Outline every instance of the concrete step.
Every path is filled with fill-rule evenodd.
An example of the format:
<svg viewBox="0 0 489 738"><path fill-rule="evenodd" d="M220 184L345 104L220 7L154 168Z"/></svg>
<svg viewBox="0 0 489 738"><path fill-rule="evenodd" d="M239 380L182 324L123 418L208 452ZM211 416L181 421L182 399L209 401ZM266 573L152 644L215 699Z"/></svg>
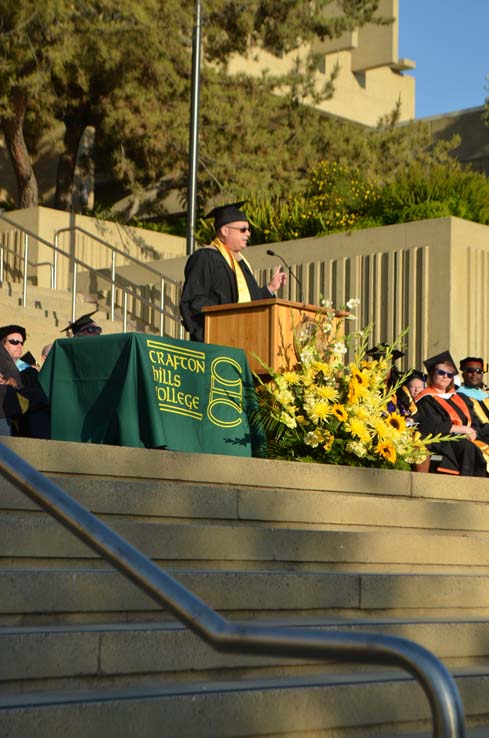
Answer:
<svg viewBox="0 0 489 738"><path fill-rule="evenodd" d="M305 672L343 669L345 665L312 661L304 659L249 656L237 654L223 654L215 651L189 630L179 624L162 622L109 625L60 626L0 628L0 676L1 692L45 690L56 688L110 686L132 683L140 679L156 681L180 680L211 679L215 679L217 672L224 670L228 679L249 674L254 675L280 671L280 675L295 675ZM441 618L410 619L376 618L359 620L305 619L261 621L277 627L296 627L326 631L382 633L410 639L429 649L441 659L452 664L489 658L489 621L485 619L460 619L453 621Z"/></svg>
<svg viewBox="0 0 489 738"><path fill-rule="evenodd" d="M489 581L487 576L464 575L311 573L295 572L197 570L169 569L170 573L210 606L230 616L253 617L257 615L286 618L307 615L318 617L454 617L487 617L489 613ZM97 622L118 622L169 618L169 614L115 571L104 569L70 569L0 568L0 623L7 626Z"/></svg>
<svg viewBox="0 0 489 738"><path fill-rule="evenodd" d="M0 287L0 309L5 317L4 324L11 323L23 325L27 332L26 350L28 349L39 359L42 347L58 338L67 337L61 331L71 319L72 301L72 296L70 292L61 290L54 291L46 288L28 285L26 307L21 306L22 290L22 284L4 282ZM106 333L121 332L123 323L119 320L113 322L109 319L110 311L109 307L100 302L96 320ZM87 302L83 295L77 295L76 310L78 316L92 311L98 306L91 301Z"/></svg>
<svg viewBox="0 0 489 738"><path fill-rule="evenodd" d="M143 735L147 738L158 738L176 736L180 738L224 738L270 736L320 735L324 738L336 738L386 734L387 730L397 736L414 728L428 730L431 722L428 702L420 687L412 679L397 671L378 670L372 671L281 678L193 682L104 689L32 692L0 696L0 713L3 735L43 738L67 734L72 738L122 738ZM481 667L458 670L455 675L470 720L485 719L489 711L489 668Z"/></svg>
<svg viewBox="0 0 489 738"><path fill-rule="evenodd" d="M112 446L21 438L6 438L3 443L45 474L89 479L122 480L185 483L196 485L211 485L217 490L233 488L238 491L243 488L257 491L265 489L278 494L272 505L276 516L278 508L287 503L281 492L301 491L305 499L314 499L314 493L331 492L347 493L367 500L381 496L393 500L437 500L468 501L489 504L489 480L468 477L441 479L442 475L347 467L234 457L231 464L229 456L212 455L211 462L207 454L191 454L151 449L122 448ZM300 521L299 502L296 502L294 515Z"/></svg>
<svg viewBox="0 0 489 738"><path fill-rule="evenodd" d="M222 521L257 525L273 523L274 527L323 530L388 530L392 529L458 533L489 531L489 504L467 501L462 505L457 501L345 493L326 490L318 491L221 486L217 489L214 485L196 483L152 480L94 479L50 474L51 479L83 505L96 514L149 520ZM38 506L12 487L0 482L2 493L0 497L0 510L21 511L38 510Z"/></svg>
<svg viewBox="0 0 489 738"><path fill-rule="evenodd" d="M269 563L281 562L284 570L308 565L318 572L334 569L337 564L354 565L356 571L362 572L364 566L395 564L408 565L419 573L423 573L424 565L435 566L441 571L450 571L458 567L489 568L489 535L482 533L468 535L394 530L308 530L292 528L195 522L178 522L123 520L110 516L110 527L146 555L165 567L177 561L182 565L191 561L193 566L213 568L213 562L218 562L221 567L233 568L233 562L239 561L244 569L267 569ZM0 560L38 559L47 566L52 559L55 565L70 566L71 558L80 563L97 558L93 551L60 526L58 522L43 513L11 514L0 516Z"/></svg>

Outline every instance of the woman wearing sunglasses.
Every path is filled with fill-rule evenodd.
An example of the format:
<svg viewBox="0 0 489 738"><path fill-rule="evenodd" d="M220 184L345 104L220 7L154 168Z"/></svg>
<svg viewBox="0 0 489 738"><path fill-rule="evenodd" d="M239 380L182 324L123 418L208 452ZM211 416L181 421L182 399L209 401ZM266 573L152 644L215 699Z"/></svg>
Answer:
<svg viewBox="0 0 489 738"><path fill-rule="evenodd" d="M433 453L441 455L442 459L436 471L440 473L467 476L488 476L486 458L489 462L489 424L482 424L475 414L471 399L456 392L454 378L457 374L454 361L449 352L445 351L424 361L428 374L427 387L415 397L417 411L414 418L423 437L440 434L446 436L451 434L463 437L459 440L434 443L429 446Z"/></svg>

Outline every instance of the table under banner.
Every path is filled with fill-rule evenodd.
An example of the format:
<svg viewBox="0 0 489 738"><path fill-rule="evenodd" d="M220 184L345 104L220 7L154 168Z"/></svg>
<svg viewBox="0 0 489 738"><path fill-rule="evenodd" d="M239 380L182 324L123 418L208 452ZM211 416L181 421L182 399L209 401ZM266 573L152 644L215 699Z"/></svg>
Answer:
<svg viewBox="0 0 489 738"><path fill-rule="evenodd" d="M255 431L250 419L257 406L253 379L243 350L214 345L210 345L139 333L127 333L56 340L39 376L42 385L51 400L52 439L151 448L166 448L170 450L249 456L261 454L261 434Z"/></svg>

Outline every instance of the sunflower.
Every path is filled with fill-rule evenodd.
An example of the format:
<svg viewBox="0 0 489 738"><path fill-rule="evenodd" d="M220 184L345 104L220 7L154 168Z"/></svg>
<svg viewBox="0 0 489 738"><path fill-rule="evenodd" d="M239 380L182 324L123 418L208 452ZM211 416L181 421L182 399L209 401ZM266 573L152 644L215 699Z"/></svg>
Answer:
<svg viewBox="0 0 489 738"><path fill-rule="evenodd" d="M376 453L392 464L396 462L397 455L394 446L388 441L382 441L378 443L375 449Z"/></svg>
<svg viewBox="0 0 489 738"><path fill-rule="evenodd" d="M346 411L343 405L337 403L331 407L331 412L339 421L344 422L348 419L348 416Z"/></svg>
<svg viewBox="0 0 489 738"><path fill-rule="evenodd" d="M398 413L395 412L390 414L386 417L385 422L401 434L406 428L406 423L405 418Z"/></svg>

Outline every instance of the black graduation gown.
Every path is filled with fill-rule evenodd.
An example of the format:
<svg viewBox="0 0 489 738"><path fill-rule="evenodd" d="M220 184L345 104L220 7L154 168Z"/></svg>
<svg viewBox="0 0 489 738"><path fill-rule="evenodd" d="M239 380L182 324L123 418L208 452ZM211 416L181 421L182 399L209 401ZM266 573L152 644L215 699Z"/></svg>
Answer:
<svg viewBox="0 0 489 738"><path fill-rule="evenodd" d="M3 345L0 342L0 372L5 379L13 378L17 385L17 389L6 385L0 385L0 417L13 421L13 431L14 435L42 438L50 438L50 422L49 401L39 382L37 369L29 368L19 372L15 363ZM28 400L28 408L26 411L20 401L20 396Z"/></svg>
<svg viewBox="0 0 489 738"><path fill-rule="evenodd" d="M488 476L485 460L479 448L467 438L456 441L435 443L429 445L431 451L442 456L442 460L438 467L437 472L468 476ZM453 423L445 409L432 395L425 395L416 402L417 412L413 417L422 436L442 434L448 436ZM471 419L471 425L477 433L477 438L489 444L489 424L482 424L477 417L474 412L471 400L467 396L457 395L463 399ZM453 408L460 419L460 425L467 425L467 418L451 398L446 398L446 402Z"/></svg>
<svg viewBox="0 0 489 738"><path fill-rule="evenodd" d="M234 303L238 302L238 292L235 274L219 251L212 248L202 248L189 257L185 267L185 279L180 304L180 310L185 328L189 331L191 340L204 341L204 316L201 311L203 307L215 305ZM267 299L273 297L267 287L260 287L244 261L239 261L249 289L251 300Z"/></svg>

